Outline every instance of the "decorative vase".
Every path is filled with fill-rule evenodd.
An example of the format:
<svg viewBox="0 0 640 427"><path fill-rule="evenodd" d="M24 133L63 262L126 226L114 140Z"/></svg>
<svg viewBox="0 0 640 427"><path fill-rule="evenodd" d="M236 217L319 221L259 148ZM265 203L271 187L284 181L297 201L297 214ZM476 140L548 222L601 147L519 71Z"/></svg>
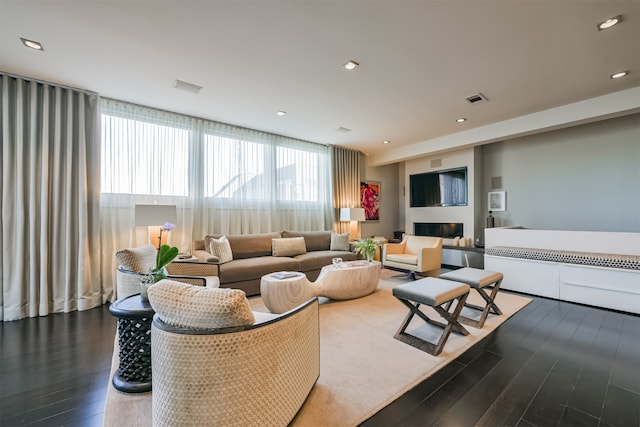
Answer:
<svg viewBox="0 0 640 427"><path fill-rule="evenodd" d="M143 276L140 281L140 294L141 300L145 302L148 301L148 288L155 283L154 279L154 275L148 274Z"/></svg>

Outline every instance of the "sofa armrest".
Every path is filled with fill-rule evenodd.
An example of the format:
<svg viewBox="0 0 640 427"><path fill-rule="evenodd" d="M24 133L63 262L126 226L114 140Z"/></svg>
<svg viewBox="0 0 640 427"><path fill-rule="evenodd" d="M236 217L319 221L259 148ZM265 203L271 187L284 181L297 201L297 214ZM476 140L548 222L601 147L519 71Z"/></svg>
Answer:
<svg viewBox="0 0 640 427"><path fill-rule="evenodd" d="M219 264L215 263L204 262L184 261L176 260L166 266L167 272L172 275L185 276L199 276L203 277L210 276L219 276Z"/></svg>
<svg viewBox="0 0 640 427"><path fill-rule="evenodd" d="M184 283L190 284L196 286L201 286L211 288L219 288L220 283L218 276L204 276L206 277L198 276L188 276L170 275L166 278L173 280Z"/></svg>
<svg viewBox="0 0 640 427"><path fill-rule="evenodd" d="M197 258L199 262L208 263L217 263L219 262L219 258L214 255L213 255L206 251L202 250L194 250L192 254L193 256Z"/></svg>

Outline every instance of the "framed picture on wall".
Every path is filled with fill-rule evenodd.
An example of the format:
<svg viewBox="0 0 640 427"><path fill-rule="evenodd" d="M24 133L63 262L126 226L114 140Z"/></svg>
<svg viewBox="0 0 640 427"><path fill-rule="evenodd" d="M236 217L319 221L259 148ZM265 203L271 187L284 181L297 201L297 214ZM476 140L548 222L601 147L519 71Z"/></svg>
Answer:
<svg viewBox="0 0 640 427"><path fill-rule="evenodd" d="M506 211L506 192L502 191L498 192L488 192L488 210L493 212L498 211Z"/></svg>
<svg viewBox="0 0 640 427"><path fill-rule="evenodd" d="M381 183L376 181L362 181L360 185L360 195L361 207L364 208L366 221L380 221L380 191Z"/></svg>

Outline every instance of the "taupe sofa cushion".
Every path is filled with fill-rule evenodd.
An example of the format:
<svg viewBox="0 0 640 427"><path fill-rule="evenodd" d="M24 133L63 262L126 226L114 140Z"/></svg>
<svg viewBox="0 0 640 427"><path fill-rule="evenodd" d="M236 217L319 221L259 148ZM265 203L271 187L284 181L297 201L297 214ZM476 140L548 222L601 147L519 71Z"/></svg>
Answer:
<svg viewBox="0 0 640 427"><path fill-rule="evenodd" d="M259 279L264 275L279 271L300 271L300 263L297 259L289 257L279 257L265 256L263 257L257 257L241 259L237 259L232 262L220 265L220 275L221 283L230 283L255 279Z"/></svg>
<svg viewBox="0 0 640 427"><path fill-rule="evenodd" d="M278 238L272 239L272 256L294 256L306 253L305 241L303 237L297 237L295 238Z"/></svg>
<svg viewBox="0 0 640 427"><path fill-rule="evenodd" d="M282 237L281 232L274 232L272 233L240 235L228 235L227 237L230 243L234 260L264 256L268 256L272 254L272 239Z"/></svg>
<svg viewBox="0 0 640 427"><path fill-rule="evenodd" d="M331 242L331 231L312 231L308 232L296 231L282 231L282 237L286 238L299 237L304 237L307 252L325 250L329 250Z"/></svg>

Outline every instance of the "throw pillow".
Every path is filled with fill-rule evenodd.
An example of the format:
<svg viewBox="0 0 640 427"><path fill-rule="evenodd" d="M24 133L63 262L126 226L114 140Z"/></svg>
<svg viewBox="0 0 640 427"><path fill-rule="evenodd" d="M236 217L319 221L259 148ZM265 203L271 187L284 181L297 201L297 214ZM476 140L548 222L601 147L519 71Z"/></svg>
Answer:
<svg viewBox="0 0 640 427"><path fill-rule="evenodd" d="M338 233L332 232L331 237L330 250L334 251L350 251L349 240L349 233L340 234Z"/></svg>
<svg viewBox="0 0 640 427"><path fill-rule="evenodd" d="M230 244L226 236L223 236L218 239L211 238L210 243L210 253L219 259L219 263L225 263L233 260L233 255Z"/></svg>
<svg viewBox="0 0 640 427"><path fill-rule="evenodd" d="M210 245L211 239L218 239L223 236L221 235L211 235L207 234L209 235L205 235L203 240L204 246L204 250L210 253L212 253L210 251L211 243Z"/></svg>
<svg viewBox="0 0 640 427"><path fill-rule="evenodd" d="M140 273L149 273L149 271L155 267L156 259L156 248L150 244L145 246L137 248L128 248L116 252L116 257L121 267L125 270Z"/></svg>
<svg viewBox="0 0 640 427"><path fill-rule="evenodd" d="M256 321L248 301L245 292L238 289L224 288L211 288L196 286L167 279L164 279L153 285L148 289L149 302L162 321L170 325L179 327L205 329L244 326L251 325Z"/></svg>
<svg viewBox="0 0 640 427"><path fill-rule="evenodd" d="M272 255L279 257L294 256L306 253L305 241L303 237L295 237L293 238L276 238L272 239Z"/></svg>

